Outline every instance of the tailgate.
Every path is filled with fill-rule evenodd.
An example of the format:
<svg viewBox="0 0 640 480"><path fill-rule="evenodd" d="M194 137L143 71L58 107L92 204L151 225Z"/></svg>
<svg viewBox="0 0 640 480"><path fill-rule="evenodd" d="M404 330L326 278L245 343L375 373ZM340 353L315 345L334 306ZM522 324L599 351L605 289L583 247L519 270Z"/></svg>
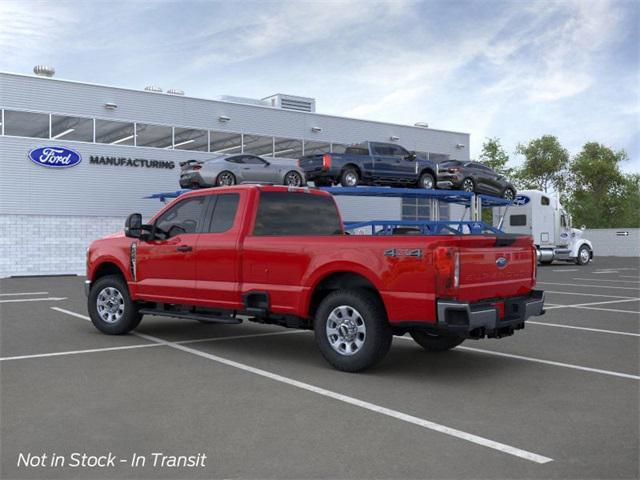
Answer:
<svg viewBox="0 0 640 480"><path fill-rule="evenodd" d="M470 236L461 238L458 246L460 266L458 299L462 301L475 302L492 299L528 295L531 289L535 286L536 264L536 257L531 237L525 236L487 237Z"/></svg>
<svg viewBox="0 0 640 480"><path fill-rule="evenodd" d="M298 162L300 168L307 172L318 171L322 170L323 164L323 154L318 154L314 155L311 155L300 158Z"/></svg>

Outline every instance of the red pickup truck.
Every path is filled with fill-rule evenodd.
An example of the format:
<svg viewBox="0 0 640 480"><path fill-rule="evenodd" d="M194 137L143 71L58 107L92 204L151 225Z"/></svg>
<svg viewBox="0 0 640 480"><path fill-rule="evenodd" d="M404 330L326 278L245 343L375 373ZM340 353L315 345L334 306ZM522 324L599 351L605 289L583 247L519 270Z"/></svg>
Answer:
<svg viewBox="0 0 640 480"><path fill-rule="evenodd" d="M536 253L530 237L504 235L413 235L369 236L346 234L332 195L318 189L254 185L241 185L187 192L161 210L149 223L143 225L140 213L128 216L123 232L94 241L88 249L86 290L90 316L96 328L107 334L123 334L136 328L143 315L157 315L227 323L241 323L239 316L248 316L250 320L297 328L314 329L317 346L328 362L339 370L360 371L381 361L390 347L393 335L409 332L413 339L428 351L447 351L469 338L503 337L523 328L527 317L543 314L543 292L534 288L536 280Z"/></svg>

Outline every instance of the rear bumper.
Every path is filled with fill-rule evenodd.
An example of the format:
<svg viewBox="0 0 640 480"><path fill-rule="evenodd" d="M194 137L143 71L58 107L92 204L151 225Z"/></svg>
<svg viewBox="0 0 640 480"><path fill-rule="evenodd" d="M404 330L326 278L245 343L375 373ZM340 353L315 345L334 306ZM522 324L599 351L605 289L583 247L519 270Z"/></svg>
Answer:
<svg viewBox="0 0 640 480"><path fill-rule="evenodd" d="M499 337L510 335L516 330L524 328L525 321L530 317L544 315L544 292L540 290L532 290L528 297L516 297L494 302L480 303L470 303L445 300L437 300L437 329L470 338ZM504 316L502 319L497 303L504 303Z"/></svg>
<svg viewBox="0 0 640 480"><path fill-rule="evenodd" d="M202 176L199 172L189 172L181 174L179 183L181 188L189 188L195 185L203 186L207 185Z"/></svg>

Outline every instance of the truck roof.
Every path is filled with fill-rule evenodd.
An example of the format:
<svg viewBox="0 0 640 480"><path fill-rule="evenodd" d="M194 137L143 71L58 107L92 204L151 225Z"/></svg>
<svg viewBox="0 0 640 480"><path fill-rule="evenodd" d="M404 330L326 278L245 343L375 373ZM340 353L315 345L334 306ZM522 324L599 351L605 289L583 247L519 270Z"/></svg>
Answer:
<svg viewBox="0 0 640 480"><path fill-rule="evenodd" d="M250 190L256 190L268 192L294 192L309 193L324 196L331 196L331 194L319 189L307 187L292 187L280 185L256 184L241 184L239 185L205 188L198 189L181 194L179 198L184 198L193 196L206 195L216 193L245 191Z"/></svg>

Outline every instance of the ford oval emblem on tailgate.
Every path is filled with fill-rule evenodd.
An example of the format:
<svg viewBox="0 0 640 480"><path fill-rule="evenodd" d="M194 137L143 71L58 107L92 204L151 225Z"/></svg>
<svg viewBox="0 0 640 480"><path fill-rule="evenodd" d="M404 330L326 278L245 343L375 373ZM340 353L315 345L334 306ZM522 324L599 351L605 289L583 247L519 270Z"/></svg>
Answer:
<svg viewBox="0 0 640 480"><path fill-rule="evenodd" d="M81 155L73 150L63 147L53 147L48 146L34 149L29 152L28 156L31 161L39 165L51 168L67 168L72 167L80 163L82 159Z"/></svg>
<svg viewBox="0 0 640 480"><path fill-rule="evenodd" d="M498 268L503 268L507 266L508 262L508 260L504 257L500 257L496 259L496 264Z"/></svg>

